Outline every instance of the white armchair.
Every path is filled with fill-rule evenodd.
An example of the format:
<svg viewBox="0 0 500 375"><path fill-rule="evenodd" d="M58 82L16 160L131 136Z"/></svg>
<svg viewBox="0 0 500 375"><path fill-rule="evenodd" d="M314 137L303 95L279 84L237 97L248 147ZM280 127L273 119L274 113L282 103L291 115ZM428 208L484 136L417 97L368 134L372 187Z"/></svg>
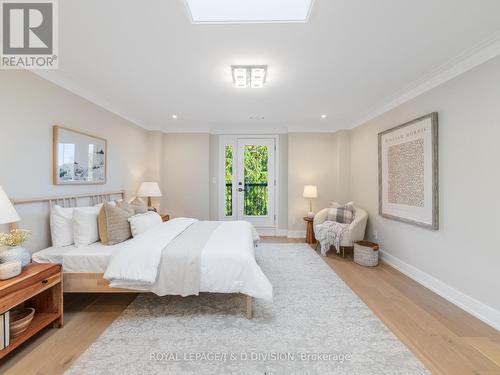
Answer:
<svg viewBox="0 0 500 375"><path fill-rule="evenodd" d="M341 247L350 247L354 246L354 241L359 241L364 239L368 216L368 213L364 210L358 207L355 207L356 210L354 219L350 225L348 232L345 233L340 244ZM320 211L314 216L313 223L313 227L316 232L317 225L327 221L329 208L325 208ZM342 205L336 203L332 202L332 207L338 207Z"/></svg>

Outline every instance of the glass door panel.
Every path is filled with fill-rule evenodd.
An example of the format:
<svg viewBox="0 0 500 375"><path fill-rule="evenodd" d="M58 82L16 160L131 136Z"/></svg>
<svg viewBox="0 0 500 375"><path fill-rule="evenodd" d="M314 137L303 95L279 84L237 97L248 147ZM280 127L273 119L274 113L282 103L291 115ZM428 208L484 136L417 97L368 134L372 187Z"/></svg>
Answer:
<svg viewBox="0 0 500 375"><path fill-rule="evenodd" d="M226 145L224 152L225 160L224 164L225 174L225 188L224 192L225 200L225 207L224 216L229 217L233 216L233 165L234 161L233 152L233 145Z"/></svg>
<svg viewBox="0 0 500 375"><path fill-rule="evenodd" d="M268 177L268 146L264 145L244 145L244 216L268 216L268 185L269 181Z"/></svg>
<svg viewBox="0 0 500 375"><path fill-rule="evenodd" d="M238 197L238 219L250 221L257 227L275 227L274 206L274 188L275 184L274 175L274 147L275 149L274 139L238 139L238 171L237 175L238 187L237 191Z"/></svg>

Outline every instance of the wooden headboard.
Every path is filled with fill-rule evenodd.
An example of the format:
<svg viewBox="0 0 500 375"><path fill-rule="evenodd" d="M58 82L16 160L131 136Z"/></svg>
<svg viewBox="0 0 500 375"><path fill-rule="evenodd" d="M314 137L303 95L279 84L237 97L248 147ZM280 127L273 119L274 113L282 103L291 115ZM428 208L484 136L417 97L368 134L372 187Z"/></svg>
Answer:
<svg viewBox="0 0 500 375"><path fill-rule="evenodd" d="M35 212L20 213L23 223L23 227L30 224L30 220L40 219L40 216L45 217L45 225L38 224L37 222L33 223L33 228L27 228L36 232L44 232L44 236L47 237L50 228L48 220L46 218L51 216L50 215L52 208L55 204L65 207L92 206L104 202L119 199L125 199L125 190L119 190L119 191L88 193L73 195L55 196L20 199L11 199L17 210L23 210L23 206L37 206ZM10 229L16 228L17 224L9 224Z"/></svg>

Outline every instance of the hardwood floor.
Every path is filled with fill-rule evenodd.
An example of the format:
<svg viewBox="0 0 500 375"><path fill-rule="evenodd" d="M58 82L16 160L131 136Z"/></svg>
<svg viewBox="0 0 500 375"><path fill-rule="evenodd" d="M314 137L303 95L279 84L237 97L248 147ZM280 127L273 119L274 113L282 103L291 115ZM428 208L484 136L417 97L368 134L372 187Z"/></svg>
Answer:
<svg viewBox="0 0 500 375"><path fill-rule="evenodd" d="M371 309L385 324L421 361L434 374L478 374L485 375L500 374L500 332L482 322L384 263L374 268L365 268L352 262L352 257L348 256L344 259L330 253L325 260L349 286Z"/></svg>
<svg viewBox="0 0 500 375"><path fill-rule="evenodd" d="M457 375L466 374L489 375L500 374L500 333L387 265L383 263L374 268L361 267L352 262L349 252L345 259L332 254L323 259L373 311L400 340L417 356L432 373ZM106 295L84 294L65 295L65 327L61 329L47 329L35 338L19 348L0 362L0 373L25 375L32 374L41 374L53 375L62 374L71 364L120 314L135 297L135 295L119 294ZM264 237L264 242L304 242L299 240L276 237Z"/></svg>
<svg viewBox="0 0 500 375"><path fill-rule="evenodd" d="M65 313L64 318L65 324L63 329L47 329L14 351L0 362L0 374L25 375L52 375L63 374L71 365L121 313L136 296L135 294L115 294L77 294L65 295Z"/></svg>

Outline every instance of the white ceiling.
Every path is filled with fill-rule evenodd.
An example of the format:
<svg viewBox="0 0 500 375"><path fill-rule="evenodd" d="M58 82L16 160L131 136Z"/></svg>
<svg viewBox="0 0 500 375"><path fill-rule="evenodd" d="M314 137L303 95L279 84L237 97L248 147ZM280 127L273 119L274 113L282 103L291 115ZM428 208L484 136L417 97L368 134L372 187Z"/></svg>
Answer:
<svg viewBox="0 0 500 375"><path fill-rule="evenodd" d="M168 131L260 132L271 131L331 131L356 125L362 119L443 70L500 40L500 0L316 0L307 23L247 24L206 25L192 24L183 0L65 0L60 2L60 58L58 71L39 74L149 129ZM267 83L263 89L237 89L232 86L231 64L238 65L269 65Z"/></svg>

